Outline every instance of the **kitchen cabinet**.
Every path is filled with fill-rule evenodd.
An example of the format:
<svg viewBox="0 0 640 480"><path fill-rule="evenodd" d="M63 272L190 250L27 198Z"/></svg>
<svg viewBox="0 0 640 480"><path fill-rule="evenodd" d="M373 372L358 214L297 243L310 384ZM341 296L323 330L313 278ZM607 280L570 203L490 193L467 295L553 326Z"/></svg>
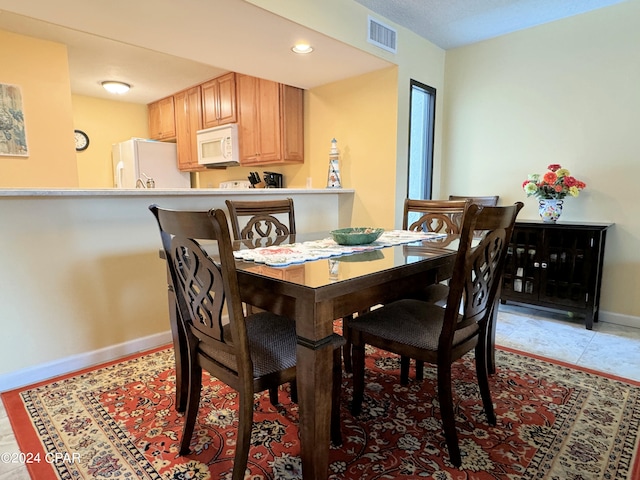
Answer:
<svg viewBox="0 0 640 480"><path fill-rule="evenodd" d="M509 246L503 276L501 295L501 303L512 302L576 313L585 317L586 328L590 330L598 319L599 303L606 235L609 224L564 222L552 224L539 221L517 221L514 229L512 239Z"/></svg>
<svg viewBox="0 0 640 480"><path fill-rule="evenodd" d="M303 110L303 90L271 81L250 76L237 74L236 79L239 137L240 163L245 166L303 163L304 159Z"/></svg>
<svg viewBox="0 0 640 480"><path fill-rule="evenodd" d="M174 97L170 96L149 104L148 105L148 110L149 132L150 138L157 140L167 140L176 138L175 114Z"/></svg>
<svg viewBox="0 0 640 480"><path fill-rule="evenodd" d="M196 132L202 128L202 115L201 90L200 86L195 86L174 95L176 114L176 138L178 161L178 167L184 171L202 171L206 169L198 164L197 155L197 143Z"/></svg>
<svg viewBox="0 0 640 480"><path fill-rule="evenodd" d="M225 124L237 122L236 95L236 86L235 73L231 72L206 82L201 85L202 99L202 128L205 129L214 127Z"/></svg>

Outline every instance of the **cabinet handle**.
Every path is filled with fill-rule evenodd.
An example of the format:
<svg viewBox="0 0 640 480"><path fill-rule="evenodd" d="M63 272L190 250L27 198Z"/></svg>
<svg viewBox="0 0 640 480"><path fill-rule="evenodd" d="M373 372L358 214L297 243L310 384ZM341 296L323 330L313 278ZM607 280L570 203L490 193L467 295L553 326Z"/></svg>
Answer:
<svg viewBox="0 0 640 480"><path fill-rule="evenodd" d="M544 268L542 269L547 268L547 263L544 263L544 261L541 265L541 267Z"/></svg>

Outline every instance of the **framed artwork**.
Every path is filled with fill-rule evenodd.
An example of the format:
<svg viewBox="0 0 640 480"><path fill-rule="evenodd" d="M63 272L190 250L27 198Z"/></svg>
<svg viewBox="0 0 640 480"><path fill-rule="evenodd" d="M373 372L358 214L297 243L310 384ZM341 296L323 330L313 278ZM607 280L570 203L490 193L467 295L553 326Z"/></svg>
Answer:
<svg viewBox="0 0 640 480"><path fill-rule="evenodd" d="M14 85L4 84L0 84L0 156L28 156L28 151L26 139L24 116L22 102L22 97L20 87Z"/></svg>

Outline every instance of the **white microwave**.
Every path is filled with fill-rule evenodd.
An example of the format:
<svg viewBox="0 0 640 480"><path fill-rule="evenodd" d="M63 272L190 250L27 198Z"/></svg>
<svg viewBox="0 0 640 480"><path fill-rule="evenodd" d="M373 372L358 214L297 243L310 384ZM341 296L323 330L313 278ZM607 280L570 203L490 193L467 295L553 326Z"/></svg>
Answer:
<svg viewBox="0 0 640 480"><path fill-rule="evenodd" d="M238 130L237 124L229 124L203 130L197 132L198 163L209 168L233 166L239 165Z"/></svg>

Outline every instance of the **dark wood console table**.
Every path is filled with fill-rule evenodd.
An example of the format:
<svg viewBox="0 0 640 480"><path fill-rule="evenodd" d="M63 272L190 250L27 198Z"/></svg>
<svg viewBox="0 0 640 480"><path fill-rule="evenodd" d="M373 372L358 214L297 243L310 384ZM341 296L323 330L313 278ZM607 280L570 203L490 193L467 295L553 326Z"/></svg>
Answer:
<svg viewBox="0 0 640 480"><path fill-rule="evenodd" d="M592 330L594 322L598 321L599 302L606 234L607 229L613 224L593 223L559 222L555 224L533 221L517 221L509 248L503 276L501 303L512 302L576 313L585 317L586 328Z"/></svg>

